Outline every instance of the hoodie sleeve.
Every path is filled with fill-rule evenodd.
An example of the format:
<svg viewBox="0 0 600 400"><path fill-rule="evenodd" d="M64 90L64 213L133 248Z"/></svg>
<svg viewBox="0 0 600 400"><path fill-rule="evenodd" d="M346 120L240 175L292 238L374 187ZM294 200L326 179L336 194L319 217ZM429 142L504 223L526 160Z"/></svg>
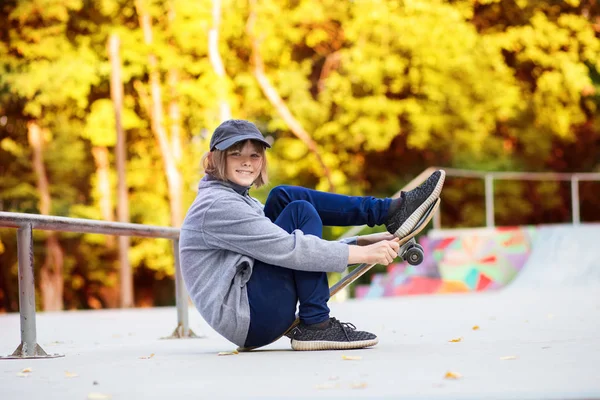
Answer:
<svg viewBox="0 0 600 400"><path fill-rule="evenodd" d="M221 198L211 204L204 216L201 230L207 245L214 248L232 251L239 253L272 265L276 265L296 270L330 272L340 272L346 269L349 251L348 245L344 243L324 240L314 235L305 235L301 230L295 230L291 235L265 217L260 215L241 199L227 198Z"/></svg>

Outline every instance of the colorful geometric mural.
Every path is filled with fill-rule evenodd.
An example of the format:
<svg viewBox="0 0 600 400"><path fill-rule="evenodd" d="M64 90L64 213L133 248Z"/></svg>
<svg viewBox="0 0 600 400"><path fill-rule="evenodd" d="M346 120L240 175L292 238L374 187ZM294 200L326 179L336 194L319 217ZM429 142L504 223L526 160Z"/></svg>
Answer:
<svg viewBox="0 0 600 400"><path fill-rule="evenodd" d="M412 266L405 262L388 266L386 274L374 274L370 285L357 285L355 293L356 298L394 296L417 294L450 293L489 290L500 288L510 283L522 268L531 251L531 246L536 234L536 227L509 227L511 228L479 229L456 231L448 231L440 238L421 237L419 243L424 247L425 259L421 265Z"/></svg>

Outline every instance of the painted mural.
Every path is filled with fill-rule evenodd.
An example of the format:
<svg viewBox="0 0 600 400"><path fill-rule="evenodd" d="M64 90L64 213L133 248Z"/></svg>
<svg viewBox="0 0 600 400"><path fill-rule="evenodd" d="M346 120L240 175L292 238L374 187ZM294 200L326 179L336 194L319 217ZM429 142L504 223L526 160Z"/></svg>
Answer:
<svg viewBox="0 0 600 400"><path fill-rule="evenodd" d="M356 285L355 298L366 298L423 294L450 293L492 290L504 287L519 273L531 251L531 246L536 234L536 227L511 227L491 229L475 229L458 232L447 231L442 237L432 238L424 236L418 240L425 250L425 261L417 266L412 266L405 262L388 266L386 274L374 274L370 285Z"/></svg>

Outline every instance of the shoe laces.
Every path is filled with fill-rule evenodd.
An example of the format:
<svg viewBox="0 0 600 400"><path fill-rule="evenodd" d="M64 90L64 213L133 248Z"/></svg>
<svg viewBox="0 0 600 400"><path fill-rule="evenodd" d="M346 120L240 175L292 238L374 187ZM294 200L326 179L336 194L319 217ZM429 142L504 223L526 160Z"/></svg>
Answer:
<svg viewBox="0 0 600 400"><path fill-rule="evenodd" d="M342 322L333 317L331 319L331 323L339 325L342 329L347 340L351 341L350 337L349 337L348 333L356 330L357 329L355 325L351 323L346 322Z"/></svg>

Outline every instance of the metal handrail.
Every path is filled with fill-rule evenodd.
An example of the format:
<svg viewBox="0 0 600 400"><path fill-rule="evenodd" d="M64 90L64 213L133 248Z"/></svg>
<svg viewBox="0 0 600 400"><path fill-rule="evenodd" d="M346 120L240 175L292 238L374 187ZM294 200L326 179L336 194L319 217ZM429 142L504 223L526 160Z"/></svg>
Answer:
<svg viewBox="0 0 600 400"><path fill-rule="evenodd" d="M584 173L522 172L484 172L456 169L445 169L447 176L484 179L485 183L485 193L486 227L495 227L494 206L494 180L525 180L548 181L571 181L572 223L576 225L580 223L579 181L600 181L600 173ZM434 220L434 225L435 229L440 229L439 212Z"/></svg>
<svg viewBox="0 0 600 400"><path fill-rule="evenodd" d="M36 329L35 291L34 275L32 231L35 229L68 232L106 234L122 236L128 236L169 239L173 241L173 247L175 263L176 304L178 324L171 337L196 337L189 327L187 301L188 294L184 284L179 261L179 229L130 223L113 222L22 213L0 212L0 227L17 228L19 290L19 303L21 334L21 343L12 355L0 358L45 358L62 356L57 354L49 355L37 344Z"/></svg>
<svg viewBox="0 0 600 400"><path fill-rule="evenodd" d="M571 181L572 219L574 224L580 224L579 194L578 185L579 181L600 181L600 173L575 173L531 172L488 172L449 168L429 167L390 197L395 198L400 196L401 191L407 191L413 189L425 180L430 174L439 169L444 169L447 177L477 178L485 180L486 227L491 227L495 226L493 194L494 196L493 184L494 180L524 180L547 181ZM363 225L350 228L340 236L340 239L355 236L363 230L367 225ZM433 219L434 230L441 229L441 224L440 211L438 210Z"/></svg>

